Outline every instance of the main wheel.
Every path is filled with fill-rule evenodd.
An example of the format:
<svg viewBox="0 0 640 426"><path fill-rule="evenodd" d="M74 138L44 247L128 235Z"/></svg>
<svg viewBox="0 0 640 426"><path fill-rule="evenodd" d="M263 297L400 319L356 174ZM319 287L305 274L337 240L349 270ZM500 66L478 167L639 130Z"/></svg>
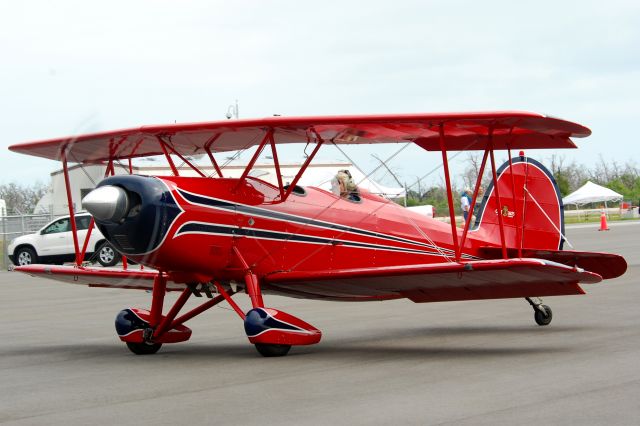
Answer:
<svg viewBox="0 0 640 426"><path fill-rule="evenodd" d="M552 320L552 311L550 307L546 305L540 305L540 307L545 311L544 315L539 309L534 309L534 318L537 324L541 326L545 326L549 324Z"/></svg>
<svg viewBox="0 0 640 426"><path fill-rule="evenodd" d="M107 241L100 246L97 252L97 257L98 261L102 266L109 267L116 265L120 261L120 256L111 245Z"/></svg>
<svg viewBox="0 0 640 426"><path fill-rule="evenodd" d="M262 356L267 357L278 357L287 355L287 354L291 348L291 345L271 344L255 344L256 349Z"/></svg>
<svg viewBox="0 0 640 426"><path fill-rule="evenodd" d="M151 344L145 343L141 343L125 342L130 351L137 355L146 355L155 354L161 348L162 344L160 343L155 343Z"/></svg>
<svg viewBox="0 0 640 426"><path fill-rule="evenodd" d="M16 251L14 259L17 266L23 266L32 264L37 263L37 255L33 249L29 247L22 247Z"/></svg>

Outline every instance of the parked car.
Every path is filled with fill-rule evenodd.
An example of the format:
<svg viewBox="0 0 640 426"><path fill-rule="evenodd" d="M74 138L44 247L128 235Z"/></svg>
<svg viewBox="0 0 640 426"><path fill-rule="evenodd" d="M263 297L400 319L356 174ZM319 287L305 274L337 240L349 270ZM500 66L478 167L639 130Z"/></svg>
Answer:
<svg viewBox="0 0 640 426"><path fill-rule="evenodd" d="M46 225L36 233L21 236L12 240L8 247L8 254L11 261L18 266L40 263L61 264L65 262L71 262L75 260L75 253L70 216L58 218ZM120 254L105 239L98 229L94 226L87 248L85 259L98 262L103 266L113 266L119 262L121 258ZM88 231L91 217L88 213L77 213L75 219L79 243L81 249Z"/></svg>

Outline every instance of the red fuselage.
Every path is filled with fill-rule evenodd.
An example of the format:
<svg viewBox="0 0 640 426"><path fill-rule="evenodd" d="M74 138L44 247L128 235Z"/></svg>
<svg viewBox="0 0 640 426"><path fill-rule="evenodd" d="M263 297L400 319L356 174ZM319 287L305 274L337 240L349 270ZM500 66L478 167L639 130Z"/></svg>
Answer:
<svg viewBox="0 0 640 426"><path fill-rule="evenodd" d="M171 272L185 281L201 282L216 279L242 280L244 272L233 254L233 246L239 250L254 273L260 277L268 277L270 273L285 271L325 271L369 267L379 267L446 262L454 258L450 225L410 211L388 200L363 191L360 202L349 201L324 190L313 187L304 188L304 194L293 193L285 202L278 202L279 192L277 188L258 179L249 178L238 187L239 179L211 179L180 177L161 177L182 211L173 221L161 245L152 252L142 256L131 255L132 258L150 266ZM462 259L470 259L477 254L477 247L486 246L481 234L473 233L466 241Z"/></svg>
<svg viewBox="0 0 640 426"><path fill-rule="evenodd" d="M408 210L388 200L362 190L359 203L315 187L299 188L283 201L280 189L259 179L249 177L245 179L180 177L116 176L104 180L100 185L121 187L129 194L131 206L126 218L98 224L103 234L122 252L137 262L169 273L175 282L208 282L214 280L231 280L242 282L248 269L260 280L265 290L296 293L285 285L269 283L271 274L292 273L310 276L321 271L324 276L341 271L372 269L382 272L387 268L456 262L455 247L451 225ZM532 159L513 163L512 173L502 173L498 179L500 201L493 185L488 189L478 211L477 226L466 235L460 255L460 262L504 255L486 248L506 247L551 250L561 250L562 209L557 190L549 172ZM376 299L398 297L398 293L377 286L375 290L366 286L315 286L307 282L304 286L304 297ZM462 243L463 229L455 227L455 238ZM528 192L512 193L513 187L526 187Z"/></svg>

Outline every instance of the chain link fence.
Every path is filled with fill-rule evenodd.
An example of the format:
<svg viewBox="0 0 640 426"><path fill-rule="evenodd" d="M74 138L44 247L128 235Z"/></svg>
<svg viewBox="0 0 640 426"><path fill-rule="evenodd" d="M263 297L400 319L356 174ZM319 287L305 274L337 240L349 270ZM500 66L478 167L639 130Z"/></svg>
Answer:
<svg viewBox="0 0 640 426"><path fill-rule="evenodd" d="M35 214L31 215L0 216L0 237L1 241L0 250L2 250L0 267L4 270L8 270L11 265L8 255L8 246L11 240L22 235L33 233L38 231L57 216L50 214Z"/></svg>

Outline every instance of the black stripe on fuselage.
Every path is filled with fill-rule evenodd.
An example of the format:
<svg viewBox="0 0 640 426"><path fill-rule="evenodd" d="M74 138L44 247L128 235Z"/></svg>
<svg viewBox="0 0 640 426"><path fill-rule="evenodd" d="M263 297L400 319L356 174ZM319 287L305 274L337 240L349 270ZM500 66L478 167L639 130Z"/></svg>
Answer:
<svg viewBox="0 0 640 426"><path fill-rule="evenodd" d="M371 231L313 219L281 212L234 203L219 199L192 193L181 189L177 189L184 199L191 203L231 211L238 212L247 215L251 215L263 217L270 219L292 222L321 228L341 231L403 243L406 243L432 249L438 250L449 255L453 255L454 251L452 250L412 240ZM467 255L463 255L463 257L476 258L475 256Z"/></svg>
<svg viewBox="0 0 640 426"><path fill-rule="evenodd" d="M187 222L180 227L175 235L175 237L186 234L207 234L237 236L243 236L252 238L285 241L290 241L304 243L330 245L337 245L349 247L384 250L437 256L442 257L442 253L435 251L428 251L398 247L336 239L300 234L295 234L261 229L245 228L241 228L233 226L196 222Z"/></svg>

